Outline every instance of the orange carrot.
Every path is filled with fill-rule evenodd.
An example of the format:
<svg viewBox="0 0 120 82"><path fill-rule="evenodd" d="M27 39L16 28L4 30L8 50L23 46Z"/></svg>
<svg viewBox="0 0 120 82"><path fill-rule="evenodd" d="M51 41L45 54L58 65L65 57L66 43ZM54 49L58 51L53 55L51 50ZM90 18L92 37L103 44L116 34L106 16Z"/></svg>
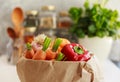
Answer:
<svg viewBox="0 0 120 82"><path fill-rule="evenodd" d="M47 49L46 52L46 59L48 60L55 59L57 54L57 53L52 51L51 49Z"/></svg>
<svg viewBox="0 0 120 82"><path fill-rule="evenodd" d="M33 59L32 58L34 54L34 53L33 49L29 50L26 50L25 53L25 57L29 59Z"/></svg>
<svg viewBox="0 0 120 82"><path fill-rule="evenodd" d="M32 58L34 54L34 49L33 51L32 47L30 43L27 43L26 46L27 50L25 52L25 57L29 59L33 59Z"/></svg>
<svg viewBox="0 0 120 82"><path fill-rule="evenodd" d="M38 49L40 50L37 50L32 59L37 60L45 60L46 58L46 54L42 49Z"/></svg>

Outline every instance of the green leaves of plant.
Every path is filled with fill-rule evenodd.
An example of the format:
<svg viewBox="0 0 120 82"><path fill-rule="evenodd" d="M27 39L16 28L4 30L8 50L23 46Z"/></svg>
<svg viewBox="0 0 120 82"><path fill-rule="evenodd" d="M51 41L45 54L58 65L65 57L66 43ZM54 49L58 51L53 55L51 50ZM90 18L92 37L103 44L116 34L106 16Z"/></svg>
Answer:
<svg viewBox="0 0 120 82"><path fill-rule="evenodd" d="M90 25L88 28L89 32L91 33L95 33L96 31L96 27L94 25Z"/></svg>
<svg viewBox="0 0 120 82"><path fill-rule="evenodd" d="M118 19L118 11L116 10L113 11L113 10L105 8L100 4L96 3L92 5L94 6L90 7L89 5L89 1L87 0L86 1L84 4L84 8L82 8L74 7L70 8L69 12L71 17L74 22L74 23L71 29L73 30L70 32L76 34L79 38L83 38L85 35L92 36L104 37L105 36L117 36L118 34L117 30L118 31L120 27L120 21ZM83 14L85 15L82 15Z"/></svg>
<svg viewBox="0 0 120 82"><path fill-rule="evenodd" d="M76 35L79 37L84 38L85 36L85 34L83 30L81 29L77 30L76 31Z"/></svg>
<svg viewBox="0 0 120 82"><path fill-rule="evenodd" d="M69 10L70 16L75 23L77 23L78 19L81 17L82 13L82 9L81 8L73 7Z"/></svg>
<svg viewBox="0 0 120 82"><path fill-rule="evenodd" d="M86 1L84 4L84 7L87 9L89 9L89 1L87 0Z"/></svg>

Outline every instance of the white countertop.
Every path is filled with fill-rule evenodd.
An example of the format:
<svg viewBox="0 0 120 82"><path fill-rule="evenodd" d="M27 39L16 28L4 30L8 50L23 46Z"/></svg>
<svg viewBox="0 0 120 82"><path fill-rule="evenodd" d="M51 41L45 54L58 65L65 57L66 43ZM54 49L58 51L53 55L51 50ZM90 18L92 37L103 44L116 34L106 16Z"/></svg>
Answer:
<svg viewBox="0 0 120 82"><path fill-rule="evenodd" d="M17 75L16 68L15 66L10 64L10 63L7 62L7 58L4 54L4 56L1 56L0 59L0 82L20 82L20 81ZM115 66L110 60L106 60L104 64L103 65L103 69L105 80L105 82L120 82L120 69Z"/></svg>
<svg viewBox="0 0 120 82"><path fill-rule="evenodd" d="M109 60L106 60L103 66L103 70L105 79L105 82L120 82L120 68L119 68L113 63Z"/></svg>
<svg viewBox="0 0 120 82"><path fill-rule="evenodd" d="M5 56L3 55L4 56L0 56L0 82L20 82L18 77L17 74L15 65L10 65L12 64L8 63L6 54Z"/></svg>

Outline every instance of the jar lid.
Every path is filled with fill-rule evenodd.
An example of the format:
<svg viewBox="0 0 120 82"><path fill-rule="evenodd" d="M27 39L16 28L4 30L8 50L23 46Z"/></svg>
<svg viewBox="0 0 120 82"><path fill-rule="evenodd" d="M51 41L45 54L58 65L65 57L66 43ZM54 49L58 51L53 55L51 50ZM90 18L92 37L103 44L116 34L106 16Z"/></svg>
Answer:
<svg viewBox="0 0 120 82"><path fill-rule="evenodd" d="M30 10L25 13L28 15L37 15L38 13L38 11L36 10Z"/></svg>
<svg viewBox="0 0 120 82"><path fill-rule="evenodd" d="M60 11L59 14L59 16L64 17L65 16L69 16L69 15L68 11Z"/></svg>
<svg viewBox="0 0 120 82"><path fill-rule="evenodd" d="M46 11L54 11L55 10L55 6L51 5L47 5L49 6L42 6L41 10Z"/></svg>

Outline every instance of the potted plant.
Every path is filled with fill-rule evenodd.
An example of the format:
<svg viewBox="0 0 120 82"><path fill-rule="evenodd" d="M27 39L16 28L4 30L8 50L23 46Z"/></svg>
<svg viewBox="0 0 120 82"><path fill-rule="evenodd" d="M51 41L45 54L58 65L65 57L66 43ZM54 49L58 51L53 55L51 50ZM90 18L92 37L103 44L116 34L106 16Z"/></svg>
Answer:
<svg viewBox="0 0 120 82"><path fill-rule="evenodd" d="M73 21L73 25L71 26L70 33L77 35L79 39L79 43L86 47L87 48L91 51L96 55L97 55L99 59L104 60L106 59L110 51L113 38L115 38L119 37L118 33L120 26L120 21L118 20L119 16L118 18L118 12L117 10L113 10L105 8L104 6L98 3L94 3L92 7L90 7L89 2L88 0L84 3L84 7L83 8L73 7L70 8L69 11L70 16Z"/></svg>

